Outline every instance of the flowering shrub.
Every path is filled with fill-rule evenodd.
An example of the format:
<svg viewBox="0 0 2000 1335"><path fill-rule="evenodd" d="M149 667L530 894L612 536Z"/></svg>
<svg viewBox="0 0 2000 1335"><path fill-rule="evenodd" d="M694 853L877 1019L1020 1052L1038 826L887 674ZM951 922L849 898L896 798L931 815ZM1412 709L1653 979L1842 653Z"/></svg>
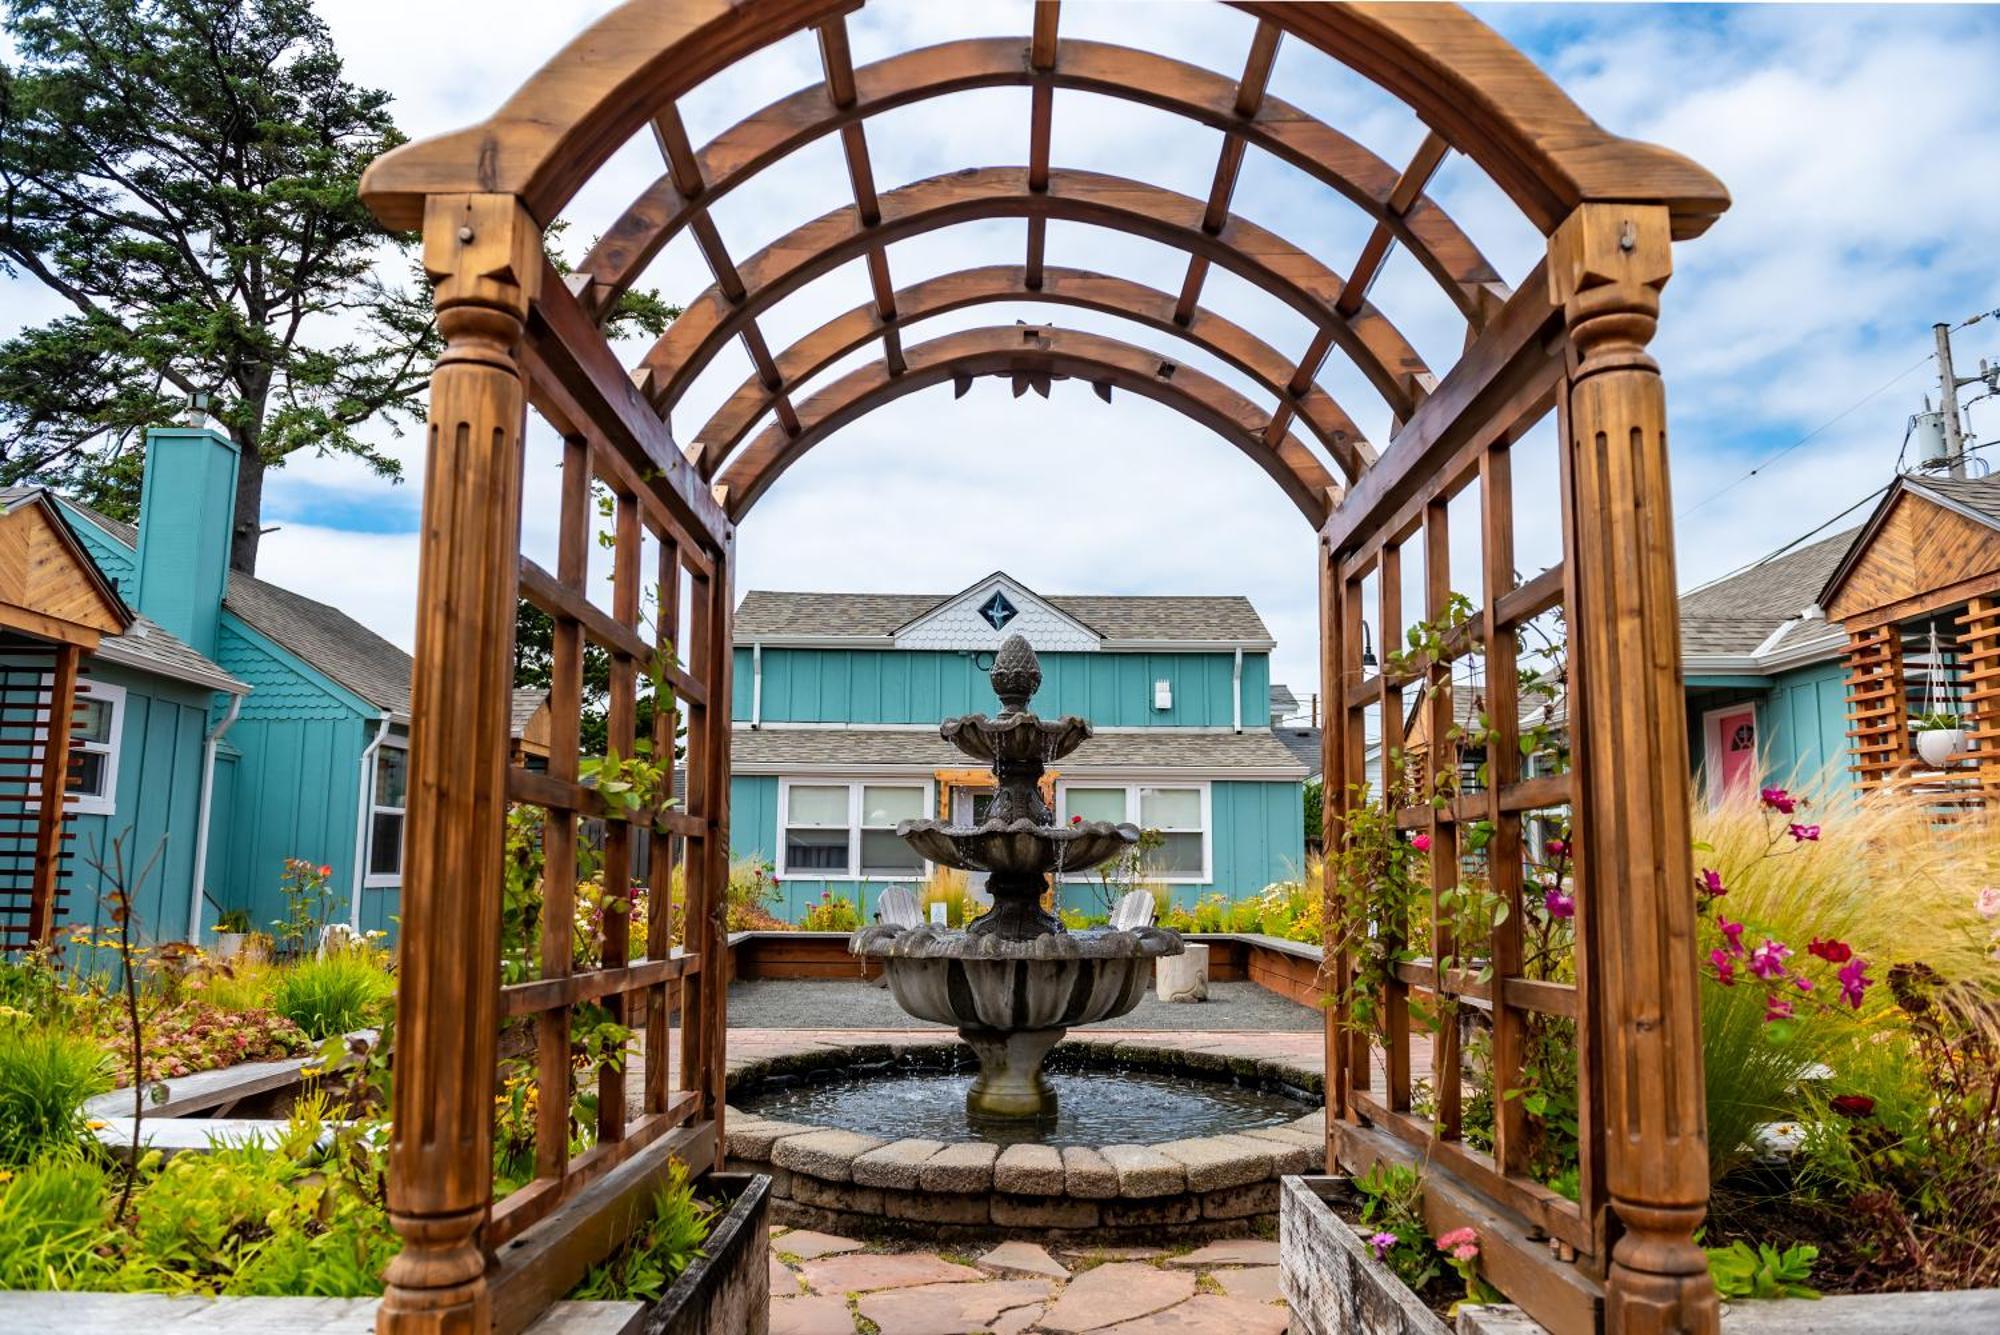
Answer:
<svg viewBox="0 0 2000 1335"><path fill-rule="evenodd" d="M331 918L335 906L329 885L332 869L330 865L312 863L298 858L288 857L284 861L279 887L286 901L286 915L273 923L279 945L285 954L296 956L312 949L317 943L320 931Z"/></svg>
<svg viewBox="0 0 2000 1335"><path fill-rule="evenodd" d="M301 1054L311 1047L307 1034L291 1019L268 1010L228 1011L204 1000L188 1000L158 1013L144 1024L144 1082L171 1079L249 1061L273 1060ZM134 1084L129 1054L113 1044L117 1082L120 1086Z"/></svg>
<svg viewBox="0 0 2000 1335"><path fill-rule="evenodd" d="M808 907L800 922L800 930L807 931L851 933L861 925L861 914L855 902L837 895L829 889L822 891L819 900Z"/></svg>

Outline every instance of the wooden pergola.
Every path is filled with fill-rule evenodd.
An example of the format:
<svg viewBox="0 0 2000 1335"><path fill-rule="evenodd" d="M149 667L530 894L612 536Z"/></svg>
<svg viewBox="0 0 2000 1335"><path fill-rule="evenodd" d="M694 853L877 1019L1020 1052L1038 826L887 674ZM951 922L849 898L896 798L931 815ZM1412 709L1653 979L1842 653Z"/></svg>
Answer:
<svg viewBox="0 0 2000 1335"><path fill-rule="evenodd" d="M1647 351L1675 241L1699 235L1729 202L1719 182L1677 154L1608 134L1503 39L1455 6L1243 3L1256 28L1239 78L1134 49L1060 37L1058 4L1039 0L1028 35L947 43L855 67L845 23L857 0L634 0L594 23L479 126L399 148L370 168L362 195L387 226L420 230L446 349L433 376L419 602L390 1199L406 1247L390 1270L383 1332L515 1330L567 1283L531 1232L559 1227L608 1247L603 1212L578 1214L594 1179L675 1155L706 1169L721 1143L725 1031L721 912L727 870L731 587L737 525L789 464L840 427L917 388L1001 374L1021 393L1067 376L1156 398L1214 429L1271 475L1319 535L1329 848L1337 846L1363 766L1363 717L1398 718L1409 677L1362 667L1363 617L1388 645L1401 638L1400 552L1419 543L1432 614L1452 593L1447 503L1477 481L1484 571L1461 647L1484 646L1499 733L1512 727L1513 630L1558 606L1570 626L1572 770L1523 781L1506 734L1486 792L1397 814L1432 834L1433 884L1452 883L1460 824L1490 819L1494 885L1518 910L1483 944L1493 980L1411 965L1387 990L1379 1092L1368 1040L1329 1017L1329 1161L1422 1160L1433 1231L1475 1223L1491 1280L1556 1331L1714 1331L1718 1310L1695 1233L1707 1199L1683 718L1663 390ZM688 738L686 807L611 820L610 866L636 837L653 841L652 934L640 959L614 939L599 970L571 975L566 934L576 818L610 814L576 775L583 640L612 652L611 745L630 750L636 675L661 646L639 632L648 540ZM644 1114L627 1123L622 1075L606 1075L597 1147L569 1162L558 1099L546 1099L536 1182L495 1205L490 1174L495 1033L503 1017L538 1016L544 1082L567 1079L567 1007L602 998L646 1032ZM1206 200L1049 161L1057 89L1128 99L1221 131L1224 143ZM1029 89L1029 158L878 190L866 140L870 116L917 102L1000 85ZM1584 1126L1579 1201L1565 1200L1527 1176L1514 1083L1526 1014L1574 1020ZM839 135L855 199L739 262L727 252L710 210L729 191L824 135ZM1455 1031L1437 1034L1435 1115L1412 1108L1406 992L1412 985L1483 1001L1494 1014L1497 1123L1491 1155L1462 1142ZM1267 91L1286 36L1339 60L1406 103L1430 132L1400 167ZM1577 848L1577 983L1519 977L1522 815L1567 803ZM1373 220L1361 253L1325 261L1231 213L1238 173L1252 145L1331 188ZM549 811L543 980L502 988L497 956L502 821L511 800ZM811 30L825 76L694 148L676 104L691 88L772 43ZM1424 189L1451 150L1472 159L1548 239L1547 259L1511 290ZM1561 437L1564 561L1524 583L1514 573L1509 447L1553 408ZM690 232L715 279L634 367L620 365L598 324L667 242ZM543 231L617 148L650 129L664 167L573 274L559 276L543 253ZM558 628L548 772L508 768L508 686L517 595L545 609ZM1427 271L1468 324L1464 355L1437 375L1367 294L1398 245ZM1178 293L1044 262L1050 220L1113 228L1187 253ZM897 288L886 247L932 229L992 218L1026 219L1026 254ZM522 436L530 403L565 440L557 570L521 558ZM1050 328L988 327L905 345L905 326L975 304L1024 300L1075 306L1128 319L1137 342ZM814 278L852 260L865 266L872 299L774 353L759 318ZM1314 333L1296 354L1275 349L1201 304L1211 269L1229 270L1306 317ZM685 443L666 424L690 383L734 339L754 372ZM1336 349L1387 404L1395 428L1374 445L1317 382ZM613 606L590 603L584 586L592 479L615 494ZM1244 374L1266 395L1256 403L1165 353L1155 334L1194 345ZM667 952L667 867L686 868L686 952ZM668 1082L668 988L681 995L678 1079ZM880 359L819 388L818 372L872 344Z"/></svg>

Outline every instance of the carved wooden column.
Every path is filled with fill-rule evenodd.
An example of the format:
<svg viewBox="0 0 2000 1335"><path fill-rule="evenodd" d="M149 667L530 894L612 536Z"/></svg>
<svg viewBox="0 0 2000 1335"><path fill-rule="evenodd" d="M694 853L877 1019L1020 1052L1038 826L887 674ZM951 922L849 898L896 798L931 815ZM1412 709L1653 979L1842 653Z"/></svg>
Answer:
<svg viewBox="0 0 2000 1335"><path fill-rule="evenodd" d="M1565 552L1576 573L1577 606L1570 609L1577 778L1576 821L1585 883L1578 910L1594 967L1588 1009L1602 1066L1604 1159L1608 1194L1619 1227L1606 1284L1606 1329L1621 1333L1715 1332L1720 1314L1704 1258L1692 1235L1705 1216L1708 1176L1697 984L1689 792L1663 387L1657 365L1645 351L1657 323L1659 292L1671 271L1669 216L1665 207L1585 203L1550 236L1551 299L1563 305L1570 343L1567 426L1572 500Z"/></svg>
<svg viewBox="0 0 2000 1335"><path fill-rule="evenodd" d="M432 377L419 575L393 1101L388 1180L389 1214L405 1245L389 1268L377 1332L485 1335L491 1324L479 1230L489 1206L499 978L498 923L520 512L525 389L515 355L543 264L539 228L511 195L431 196L426 205L422 249L446 346Z"/></svg>

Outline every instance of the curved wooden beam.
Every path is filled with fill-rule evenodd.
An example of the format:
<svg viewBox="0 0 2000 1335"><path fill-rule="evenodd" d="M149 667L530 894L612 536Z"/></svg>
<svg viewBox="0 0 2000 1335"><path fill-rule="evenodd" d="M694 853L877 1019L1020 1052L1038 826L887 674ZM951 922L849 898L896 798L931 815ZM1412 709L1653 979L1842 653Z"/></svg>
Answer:
<svg viewBox="0 0 2000 1335"><path fill-rule="evenodd" d="M663 174L614 221L579 268L593 278L592 301L600 312L631 286L663 247L702 210L712 208L716 200L815 139L889 110L970 89L1040 84L1124 99L1173 113L1243 138L1332 188L1390 228L1476 327L1509 295L1500 276L1442 208L1421 196L1402 214L1388 206L1400 172L1359 143L1298 108L1266 96L1253 117L1237 113L1238 81L1203 68L1153 53L1093 41L1066 39L1058 42L1055 68L1047 74L1031 68L1018 38L986 38L951 42L886 58L853 71L854 101L837 107L823 84L811 85L773 103L724 131L696 154L703 189L692 199L680 191L671 172Z"/></svg>
<svg viewBox="0 0 2000 1335"><path fill-rule="evenodd" d="M1376 455L1346 412L1316 384L1294 399L1287 386L1296 369L1283 355L1239 326L1202 308L1186 326L1174 320L1174 295L1121 278L1070 268L1044 268L1042 288L1027 288L1025 266L997 265L954 272L912 284L894 292L894 318L883 320L874 301L856 307L807 334L776 358L780 388L771 390L757 374L747 378L692 440L688 453L702 476L712 477L779 396L885 332L974 305L1013 301L1066 305L1116 315L1187 340L1253 378L1278 399L1293 402L1299 418L1339 464L1350 484Z"/></svg>
<svg viewBox="0 0 2000 1335"><path fill-rule="evenodd" d="M546 226L587 180L654 115L712 75L767 45L856 9L855 0L628 0L575 37L488 119L472 127L404 145L377 160L363 178L361 194L380 220L399 231L417 228L427 194L512 193ZM1583 199L1665 203L1673 212L1675 236L1695 235L1727 205L1727 193L1713 177L1679 154L1611 134L1589 119L1542 71L1491 29L1455 5L1279 3L1266 0L1238 6L1311 44L1387 89L1482 167L1545 234Z"/></svg>
<svg viewBox="0 0 2000 1335"><path fill-rule="evenodd" d="M1274 450L1263 439L1270 418L1248 400L1212 378L1135 345L1094 334L1032 326L1004 326L967 330L906 349L907 370L894 375L882 361L854 370L799 405L802 431L794 437L773 422L719 475L725 511L738 522L784 471L822 440L876 408L929 386L986 375L1017 376L1017 395L1026 381L1046 395L1049 377L1070 377L1089 381L1108 396L1105 385L1124 388L1170 406L1215 431L1265 469L1317 530L1341 493L1337 483L1305 445L1288 432Z"/></svg>
<svg viewBox="0 0 2000 1335"><path fill-rule="evenodd" d="M1329 335L1380 392L1398 419L1406 419L1434 382L1421 358L1383 314L1364 300L1350 317L1335 309L1343 290L1340 278L1316 259L1252 223L1232 216L1213 234L1203 228L1204 202L1142 182L1080 170L1051 170L1045 191L1032 190L1025 167L989 167L962 171L919 181L879 196L880 223L866 226L856 206L841 207L779 238L738 267L744 295L735 301L714 285L694 300L645 355L635 373L656 408L668 413L692 380L746 323L808 282L869 250L956 223L1006 217L1055 219L1105 226L1205 257L1286 302Z"/></svg>

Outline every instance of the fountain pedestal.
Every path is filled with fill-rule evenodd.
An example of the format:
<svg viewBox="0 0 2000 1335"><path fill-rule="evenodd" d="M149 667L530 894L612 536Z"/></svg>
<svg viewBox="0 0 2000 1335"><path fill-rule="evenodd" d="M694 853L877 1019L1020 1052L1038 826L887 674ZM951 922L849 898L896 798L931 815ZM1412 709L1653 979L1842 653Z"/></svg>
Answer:
<svg viewBox="0 0 2000 1335"><path fill-rule="evenodd" d="M1155 959L1183 951L1178 933L1150 927L1070 933L1041 903L1051 873L1084 872L1135 846L1140 834L1134 825L1079 821L1057 827L1038 786L1047 766L1088 740L1091 726L1079 717L1045 721L1025 709L1041 680L1039 665L1025 639L1014 634L1002 645L990 676L1004 709L996 718L972 715L945 721L940 735L966 755L990 762L998 786L986 820L975 826L952 826L933 820L903 821L896 833L931 862L989 874L986 888L994 907L960 931L881 924L858 930L849 944L854 953L882 958L890 987L900 1007L914 1016L954 1026L978 1056L982 1070L966 1096L972 1122L1052 1122L1057 1098L1041 1071L1047 1055L1069 1028L1129 1014L1148 990Z"/></svg>

